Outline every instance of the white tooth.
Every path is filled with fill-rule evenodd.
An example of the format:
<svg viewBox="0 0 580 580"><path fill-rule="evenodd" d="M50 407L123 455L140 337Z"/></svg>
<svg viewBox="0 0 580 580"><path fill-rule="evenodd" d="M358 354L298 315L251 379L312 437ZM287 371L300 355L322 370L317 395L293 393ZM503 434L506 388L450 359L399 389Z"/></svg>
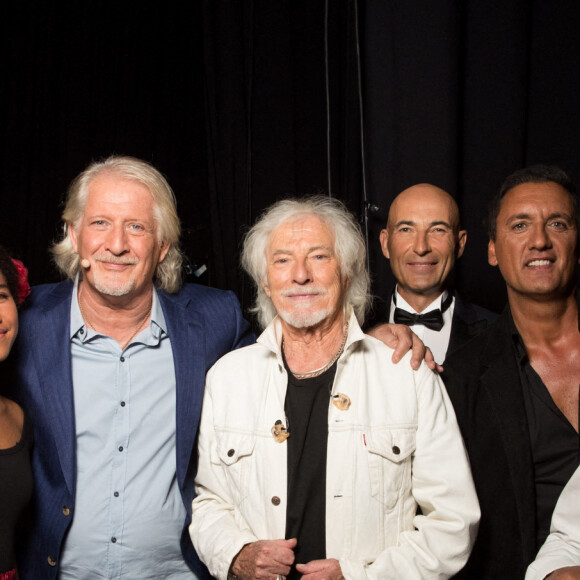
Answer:
<svg viewBox="0 0 580 580"><path fill-rule="evenodd" d="M547 260L534 260L530 262L529 261L528 266L540 266L549 265L551 261Z"/></svg>

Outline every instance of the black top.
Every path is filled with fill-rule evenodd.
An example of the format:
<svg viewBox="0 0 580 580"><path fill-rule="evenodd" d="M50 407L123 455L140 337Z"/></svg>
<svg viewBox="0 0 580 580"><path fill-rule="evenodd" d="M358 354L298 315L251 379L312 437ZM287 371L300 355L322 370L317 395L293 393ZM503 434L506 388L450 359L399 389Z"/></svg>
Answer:
<svg viewBox="0 0 580 580"><path fill-rule="evenodd" d="M286 539L297 538L298 543L295 552L295 562L304 564L316 559L326 559L325 513L326 497L326 468L329 406L332 387L336 370L336 363L320 376L308 379L297 380L288 369L284 359L289 378L285 402L285 411L290 435L287 441L288 487L288 497L286 519ZM287 579L301 578L294 565Z"/></svg>
<svg viewBox="0 0 580 580"><path fill-rule="evenodd" d="M0 573L10 570L15 567L14 556L14 539L15 529L18 519L28 502L32 493L33 481L30 463L30 456L33 439L33 433L30 421L25 413L21 439L15 446L7 449L0 449Z"/></svg>
<svg viewBox="0 0 580 580"><path fill-rule="evenodd" d="M524 345L513 324L514 340L523 389L525 407L528 423L535 478L536 506L536 520L537 548L541 547L549 534L551 519L556 503L562 490L580 463L580 436L555 403L543 381L530 364Z"/></svg>

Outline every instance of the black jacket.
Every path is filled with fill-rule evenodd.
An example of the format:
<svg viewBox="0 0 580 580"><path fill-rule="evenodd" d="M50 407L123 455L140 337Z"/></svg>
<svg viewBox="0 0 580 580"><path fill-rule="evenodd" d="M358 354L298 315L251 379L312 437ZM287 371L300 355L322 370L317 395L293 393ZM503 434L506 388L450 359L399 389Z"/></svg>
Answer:
<svg viewBox="0 0 580 580"><path fill-rule="evenodd" d="M478 535L472 554L465 568L456 578L475 579L523 579L528 565L536 555L535 495L533 461L522 387L510 329L511 314L508 306L496 322L458 350L445 361L444 383L454 406L460 428L464 438L480 503L482 514Z"/></svg>
<svg viewBox="0 0 580 580"><path fill-rule="evenodd" d="M497 314L486 309L466 301L454 290L455 304L449 343L446 356L447 357L468 341L479 333L496 320ZM391 302L390 294L388 300L375 299L371 312L364 326L366 330L380 324L389 322Z"/></svg>

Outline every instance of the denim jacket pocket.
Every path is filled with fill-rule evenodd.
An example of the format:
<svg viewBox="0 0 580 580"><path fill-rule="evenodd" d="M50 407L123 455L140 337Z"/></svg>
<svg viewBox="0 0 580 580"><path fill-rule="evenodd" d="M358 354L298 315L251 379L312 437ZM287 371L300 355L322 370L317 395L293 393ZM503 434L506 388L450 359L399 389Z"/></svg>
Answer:
<svg viewBox="0 0 580 580"><path fill-rule="evenodd" d="M228 482L228 489L232 490L235 495L234 502L238 505L247 497L249 490L249 482L252 458L256 440L255 435L230 432L218 432L216 435L216 445L215 449L216 455L211 461L221 465Z"/></svg>
<svg viewBox="0 0 580 580"><path fill-rule="evenodd" d="M379 502L389 509L394 507L402 489L410 486L412 455L416 447L416 429L377 429L368 433L366 437L371 494Z"/></svg>

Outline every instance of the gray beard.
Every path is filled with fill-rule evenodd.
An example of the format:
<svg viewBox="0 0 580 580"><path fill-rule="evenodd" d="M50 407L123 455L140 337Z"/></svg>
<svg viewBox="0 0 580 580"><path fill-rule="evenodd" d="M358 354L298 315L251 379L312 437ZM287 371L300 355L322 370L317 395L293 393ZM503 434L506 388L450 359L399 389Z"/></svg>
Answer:
<svg viewBox="0 0 580 580"><path fill-rule="evenodd" d="M115 297L124 296L130 293L135 287L135 281L132 279L126 282L122 283L105 283L101 280L100 280L98 275L94 275L94 283L95 287L99 293L106 295Z"/></svg>
<svg viewBox="0 0 580 580"><path fill-rule="evenodd" d="M278 314L286 323L295 328L307 328L315 326L324 320L330 315L330 311L328 309L325 309L314 312L296 312L290 313L283 311L279 311Z"/></svg>

